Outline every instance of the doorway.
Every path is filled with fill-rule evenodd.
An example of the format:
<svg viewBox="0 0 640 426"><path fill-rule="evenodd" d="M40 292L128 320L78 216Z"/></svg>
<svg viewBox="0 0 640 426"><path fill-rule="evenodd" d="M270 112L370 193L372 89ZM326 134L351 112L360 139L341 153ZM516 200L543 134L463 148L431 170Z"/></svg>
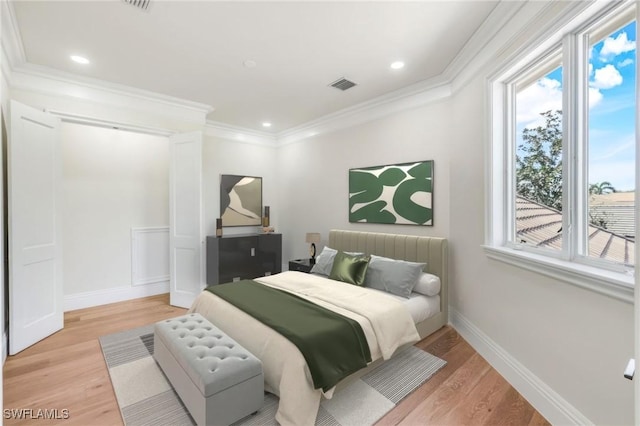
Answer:
<svg viewBox="0 0 640 426"><path fill-rule="evenodd" d="M169 178L169 137L63 121L61 125L62 193L63 279L66 304L65 311L102 303L118 298L145 293L145 287L163 282L168 292L168 274ZM134 282L133 275L146 264L152 264L156 261L147 257L162 255L157 245L166 245L166 256L157 260L166 262L167 270L163 277L156 274L156 281ZM134 238L141 238L133 230L151 228L158 230L148 243L142 242L142 256L133 256ZM144 249L144 244L157 246L153 251Z"/></svg>

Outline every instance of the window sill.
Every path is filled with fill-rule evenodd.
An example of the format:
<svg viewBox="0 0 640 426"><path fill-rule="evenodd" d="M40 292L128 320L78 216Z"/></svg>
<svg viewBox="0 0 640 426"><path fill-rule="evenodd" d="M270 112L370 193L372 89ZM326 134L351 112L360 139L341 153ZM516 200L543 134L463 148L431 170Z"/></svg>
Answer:
<svg viewBox="0 0 640 426"><path fill-rule="evenodd" d="M504 247L483 246L485 252L489 258L500 261L551 277L631 304L634 304L634 276L630 274L609 271L594 267L551 258L545 256Z"/></svg>

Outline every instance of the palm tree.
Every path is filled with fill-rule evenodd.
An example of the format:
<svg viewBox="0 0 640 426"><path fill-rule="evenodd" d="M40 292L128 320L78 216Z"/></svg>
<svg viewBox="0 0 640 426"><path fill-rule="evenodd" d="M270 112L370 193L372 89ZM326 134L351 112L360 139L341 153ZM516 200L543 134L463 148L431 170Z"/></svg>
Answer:
<svg viewBox="0 0 640 426"><path fill-rule="evenodd" d="M599 195L604 194L613 193L617 192L615 188L611 185L611 183L607 181L602 181L604 182L600 182L594 183L589 185L589 194L595 195Z"/></svg>

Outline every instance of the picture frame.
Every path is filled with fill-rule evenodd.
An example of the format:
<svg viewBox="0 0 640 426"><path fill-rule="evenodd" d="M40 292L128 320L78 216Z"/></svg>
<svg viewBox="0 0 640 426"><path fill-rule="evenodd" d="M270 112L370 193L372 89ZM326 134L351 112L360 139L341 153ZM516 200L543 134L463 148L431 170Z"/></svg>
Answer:
<svg viewBox="0 0 640 426"><path fill-rule="evenodd" d="M222 174L220 178L220 215L223 227L252 226L262 226L262 177Z"/></svg>
<svg viewBox="0 0 640 426"><path fill-rule="evenodd" d="M412 225L433 226L433 190L434 160L414 162L349 169L349 223L355 223L401 224Z"/></svg>

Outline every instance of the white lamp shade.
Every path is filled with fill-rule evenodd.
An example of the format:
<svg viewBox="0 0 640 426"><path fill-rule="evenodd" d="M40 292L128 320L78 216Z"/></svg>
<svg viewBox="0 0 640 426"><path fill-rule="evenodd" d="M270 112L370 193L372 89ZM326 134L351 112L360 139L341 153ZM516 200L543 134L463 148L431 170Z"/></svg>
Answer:
<svg viewBox="0 0 640 426"><path fill-rule="evenodd" d="M311 244L311 243L315 244L319 244L321 240L321 236L320 233L307 233L306 236L306 242Z"/></svg>

